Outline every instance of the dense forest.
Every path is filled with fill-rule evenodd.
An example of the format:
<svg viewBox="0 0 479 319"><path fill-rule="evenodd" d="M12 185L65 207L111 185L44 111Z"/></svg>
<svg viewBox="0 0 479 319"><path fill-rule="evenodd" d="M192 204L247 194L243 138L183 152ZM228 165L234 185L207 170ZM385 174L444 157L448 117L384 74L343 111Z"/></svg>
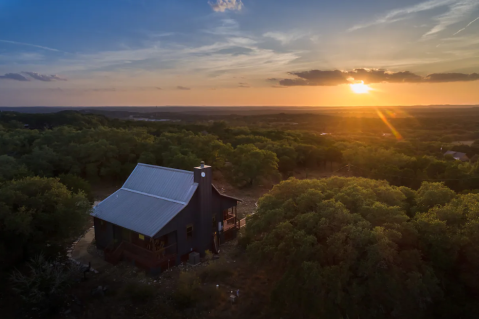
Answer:
<svg viewBox="0 0 479 319"><path fill-rule="evenodd" d="M319 180L302 180L290 179L274 187L272 191L261 199L257 213L249 217L245 235L242 241L250 257L268 269L277 282L271 294L272 304L290 317L319 318L476 318L479 310L477 300L479 289L477 270L479 266L479 249L477 243L479 232L479 194L458 195L441 183L424 182L417 191L404 187L390 186L387 182L361 178L332 178Z"/></svg>
<svg viewBox="0 0 479 319"><path fill-rule="evenodd" d="M394 136L379 118L349 118L326 115L288 114L222 117L176 122L144 122L111 118L104 115L73 111L47 114L0 113L0 265L4 278L15 267L19 267L41 250L47 259L65 254L65 245L84 230L94 198L92 187L100 183L122 183L138 162L189 170L204 160L237 188L252 188L267 181L279 184L260 200L257 212L248 218L247 227L239 243L248 257L271 271L271 277L278 282L271 293L271 304L286 316L341 318L447 318L455 314L459 317L472 318L477 311L479 251L475 246L479 232L478 190L479 186L479 133L474 119L389 118L402 137ZM297 172L319 171L342 176L316 180L297 180L292 177ZM471 161L463 162L442 154L448 150L467 153ZM465 140L471 143L459 144L453 142ZM437 134L445 127L449 129L442 134Z"/></svg>

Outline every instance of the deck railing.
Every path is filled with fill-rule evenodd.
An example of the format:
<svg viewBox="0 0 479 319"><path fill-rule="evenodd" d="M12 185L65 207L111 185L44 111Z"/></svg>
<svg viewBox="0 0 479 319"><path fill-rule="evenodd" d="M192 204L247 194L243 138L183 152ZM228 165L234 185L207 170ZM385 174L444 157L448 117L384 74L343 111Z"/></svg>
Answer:
<svg viewBox="0 0 479 319"><path fill-rule="evenodd" d="M168 267L174 265L176 261L177 252L176 249L176 242L157 251L152 251L125 241L120 241L122 242L110 244L105 250L105 260L114 264L116 264L124 258L133 260L140 266L150 269L161 267Z"/></svg>
<svg viewBox="0 0 479 319"><path fill-rule="evenodd" d="M237 220L235 216L232 217L227 219L223 222L224 231L227 231L233 228L237 228Z"/></svg>

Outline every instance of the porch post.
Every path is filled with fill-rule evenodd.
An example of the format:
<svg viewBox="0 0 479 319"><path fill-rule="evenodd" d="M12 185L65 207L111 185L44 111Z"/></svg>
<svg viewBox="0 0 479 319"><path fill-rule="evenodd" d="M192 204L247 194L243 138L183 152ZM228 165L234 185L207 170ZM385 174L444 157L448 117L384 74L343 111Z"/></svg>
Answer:
<svg viewBox="0 0 479 319"><path fill-rule="evenodd" d="M237 206L233 206L235 221L235 228L238 228L237 221Z"/></svg>

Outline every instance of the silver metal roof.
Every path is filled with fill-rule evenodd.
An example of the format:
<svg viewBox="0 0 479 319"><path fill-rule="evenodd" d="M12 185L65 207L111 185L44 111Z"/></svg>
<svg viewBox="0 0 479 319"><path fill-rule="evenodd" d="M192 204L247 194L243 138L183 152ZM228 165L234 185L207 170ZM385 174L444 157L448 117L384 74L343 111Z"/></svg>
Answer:
<svg viewBox="0 0 479 319"><path fill-rule="evenodd" d="M123 186L123 188L131 189L137 191L183 202L188 202L196 189L193 172L144 164L138 164Z"/></svg>
<svg viewBox="0 0 479 319"><path fill-rule="evenodd" d="M194 181L192 172L161 167L143 164L138 164L122 188L111 195L95 207L92 216L96 217L114 224L134 231L147 236L152 237L159 231L186 206L194 194L198 186Z"/></svg>

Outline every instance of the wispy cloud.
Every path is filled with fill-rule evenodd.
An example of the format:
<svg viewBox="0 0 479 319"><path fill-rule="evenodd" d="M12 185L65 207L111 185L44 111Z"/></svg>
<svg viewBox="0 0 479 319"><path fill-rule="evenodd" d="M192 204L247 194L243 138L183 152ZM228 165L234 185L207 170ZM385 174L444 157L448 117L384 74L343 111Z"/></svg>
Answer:
<svg viewBox="0 0 479 319"><path fill-rule="evenodd" d="M0 76L0 79L2 79L18 81L24 82L32 80L36 80L45 82L58 81L67 81L66 79L61 77L57 75L45 75L33 72L23 72L19 73L8 73L2 76Z"/></svg>
<svg viewBox="0 0 479 319"><path fill-rule="evenodd" d="M177 86L177 90L191 90L191 88L182 86Z"/></svg>
<svg viewBox="0 0 479 319"><path fill-rule="evenodd" d="M158 38L167 37L175 35L175 33L173 32L165 32L161 33L156 33L150 34L150 37L154 38Z"/></svg>
<svg viewBox="0 0 479 319"><path fill-rule="evenodd" d="M263 34L263 37L266 37L274 39L280 42L284 45L302 38L308 35L307 33L295 31L295 32L284 33L282 32L268 32Z"/></svg>
<svg viewBox="0 0 479 319"><path fill-rule="evenodd" d="M479 0L461 0L456 2L449 5L449 10L445 13L438 16L433 19L437 21L437 24L429 31L423 36L425 37L435 34L444 30L448 27L462 21L469 16L470 13L476 9L479 5Z"/></svg>
<svg viewBox="0 0 479 319"><path fill-rule="evenodd" d="M241 34L240 30L239 29L239 24L236 20L228 18L229 19L223 19L221 20L221 24L212 28L203 31L206 33L223 36L237 36Z"/></svg>
<svg viewBox="0 0 479 319"><path fill-rule="evenodd" d="M442 31L448 27L465 19L475 8L479 7L479 1L475 0L430 0L414 5L399 9L393 10L378 18L371 22L356 25L350 28L348 31L353 31L371 26L390 23L403 20L411 17L411 15L443 7L447 8L447 12L433 17L433 20L437 22L430 30L423 35L425 37L433 35Z"/></svg>
<svg viewBox="0 0 479 319"><path fill-rule="evenodd" d="M97 88L93 89L85 89L84 92L95 92L99 93L110 92L125 91L123 90L119 90L115 88Z"/></svg>
<svg viewBox="0 0 479 319"><path fill-rule="evenodd" d="M60 50L43 46L32 44L20 42L5 40L1 40L0 38L0 42L5 43L17 45L27 46L32 47L38 48L49 51L57 52L61 52Z"/></svg>
<svg viewBox="0 0 479 319"><path fill-rule="evenodd" d="M216 0L216 2L213 2L209 1L208 3L215 12L224 12L227 10L235 11L239 11L243 8L243 4L241 0Z"/></svg>
<svg viewBox="0 0 479 319"><path fill-rule="evenodd" d="M463 28L459 30L455 33L452 35L454 36L465 30L471 25L478 20L479 20L479 17L477 17L477 18L470 22Z"/></svg>
<svg viewBox="0 0 479 319"><path fill-rule="evenodd" d="M33 72L22 72L22 73L27 75L36 80L47 82L56 81L66 81L68 80L57 75L45 75Z"/></svg>

